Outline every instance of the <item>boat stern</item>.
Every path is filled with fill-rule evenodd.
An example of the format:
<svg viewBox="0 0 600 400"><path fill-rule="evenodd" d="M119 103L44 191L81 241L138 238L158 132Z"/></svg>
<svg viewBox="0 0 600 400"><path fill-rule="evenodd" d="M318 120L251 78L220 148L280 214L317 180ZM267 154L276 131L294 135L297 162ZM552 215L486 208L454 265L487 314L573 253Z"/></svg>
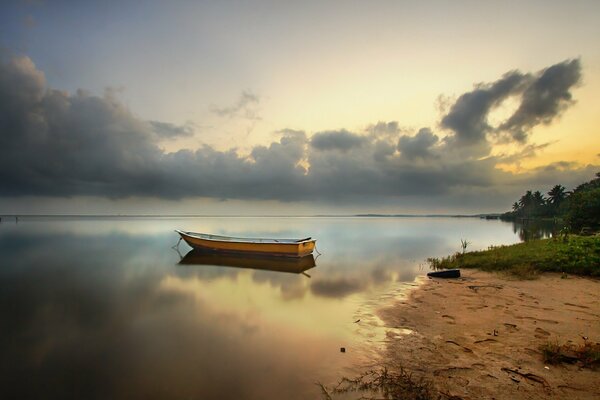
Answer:
<svg viewBox="0 0 600 400"><path fill-rule="evenodd" d="M316 243L316 240L309 240L299 243L298 250L298 256L300 257L305 256L310 254L314 251Z"/></svg>

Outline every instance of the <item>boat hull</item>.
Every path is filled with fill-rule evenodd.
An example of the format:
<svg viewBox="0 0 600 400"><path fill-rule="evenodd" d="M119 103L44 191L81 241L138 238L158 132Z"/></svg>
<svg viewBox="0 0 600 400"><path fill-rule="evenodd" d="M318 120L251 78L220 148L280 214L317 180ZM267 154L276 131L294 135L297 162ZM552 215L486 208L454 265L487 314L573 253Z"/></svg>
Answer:
<svg viewBox="0 0 600 400"><path fill-rule="evenodd" d="M247 254L249 253L283 257L302 257L311 254L314 250L316 240L307 240L295 242L277 243L275 239L265 242L257 242L213 239L208 239L197 236L189 232L185 232L177 231L185 242L191 247L200 251L239 254Z"/></svg>

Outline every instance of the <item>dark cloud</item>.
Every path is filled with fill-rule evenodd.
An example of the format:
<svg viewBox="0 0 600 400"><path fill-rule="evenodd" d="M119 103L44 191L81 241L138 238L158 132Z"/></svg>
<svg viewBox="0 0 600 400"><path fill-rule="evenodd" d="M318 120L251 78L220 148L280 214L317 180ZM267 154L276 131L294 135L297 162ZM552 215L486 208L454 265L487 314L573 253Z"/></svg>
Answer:
<svg viewBox="0 0 600 400"><path fill-rule="evenodd" d="M428 158L432 156L432 148L439 140L438 136L433 134L433 132L428 128L423 128L413 137L407 135L403 135L399 139L397 147L403 156L411 160L417 158Z"/></svg>
<svg viewBox="0 0 600 400"><path fill-rule="evenodd" d="M0 146L2 153L0 160L0 180L4 183L0 188L1 195L41 194L58 195L83 194L101 194L104 190L107 195L123 194L146 190L160 173L159 163L162 153L152 142L148 124L132 116L124 106L109 96L103 98L92 96L81 91L73 95L58 91L46 89L44 77L28 58L21 57L0 65Z"/></svg>
<svg viewBox="0 0 600 400"><path fill-rule="evenodd" d="M497 163L515 162L530 156L547 145L531 145L512 155L490 157L493 132L487 121L488 112L509 96L522 96L522 104L504 126L513 129L528 129L536 123L547 123L573 101L568 90L578 78L579 61L564 62L534 75L510 72L494 83L478 85L476 89L459 97L442 120L442 126L452 132L442 140L427 127L411 135L396 122L379 122L358 133L345 130L318 132L309 139L304 132L287 129L278 132L280 139L268 145L254 147L248 155L241 155L234 150L220 151L210 147L166 153L157 146L157 139L189 135L192 128L156 121L143 121L136 117L109 92L100 97L82 91L72 94L48 88L43 75L27 57L17 57L0 64L0 196L70 196L83 195L112 197L141 196L177 199L185 197L207 197L221 199L313 200L371 204L375 200L424 195L454 196L458 193L470 193L475 199L477 192L506 186L520 177L529 182L535 182L537 174L556 175L560 170L538 171L530 174L514 175L496 168ZM239 103L229 111L238 112L248 104L259 102L253 94L245 93ZM585 171L581 167L570 165L570 170ZM225 117L227 109L219 109Z"/></svg>
<svg viewBox="0 0 600 400"><path fill-rule="evenodd" d="M515 141L524 142L527 138L527 133L533 127L540 124L548 124L564 110L574 102L570 90L581 81L581 64L579 59L573 59L554 65L540 72L523 93L520 105L513 115L498 129L509 131Z"/></svg>
<svg viewBox="0 0 600 400"><path fill-rule="evenodd" d="M480 84L472 91L461 95L442 119L441 126L454 132L454 135L448 137L447 142L454 147L472 149L477 156L488 152L490 146L486 139L486 135L493 129L488 123L487 118L491 110L508 97L522 90L529 77L516 71L512 71L506 74L499 80L491 84Z"/></svg>
<svg viewBox="0 0 600 400"><path fill-rule="evenodd" d="M384 140L376 140L374 144L373 158L379 162L383 162L391 156L393 156L396 151L396 147L391 142Z"/></svg>
<svg viewBox="0 0 600 400"><path fill-rule="evenodd" d="M536 125L549 123L562 113L567 107L573 103L571 89L579 83L581 78L581 65L578 59L564 61L534 74L524 74L518 71L511 71L494 83L477 85L473 91L461 95L451 107L449 112L443 117L440 124L442 128L450 130L454 133L445 139L448 144L466 154L477 157L488 154L491 144L487 135L492 134L505 141L509 140L524 143L527 139L529 131ZM488 117L491 112L511 96L520 103L515 113L497 127L489 126Z"/></svg>
<svg viewBox="0 0 600 400"><path fill-rule="evenodd" d="M343 129L338 131L333 131L319 132L313 135L310 142L312 147L319 150L339 150L344 152L356 147L360 147L368 140L366 137L351 133Z"/></svg>

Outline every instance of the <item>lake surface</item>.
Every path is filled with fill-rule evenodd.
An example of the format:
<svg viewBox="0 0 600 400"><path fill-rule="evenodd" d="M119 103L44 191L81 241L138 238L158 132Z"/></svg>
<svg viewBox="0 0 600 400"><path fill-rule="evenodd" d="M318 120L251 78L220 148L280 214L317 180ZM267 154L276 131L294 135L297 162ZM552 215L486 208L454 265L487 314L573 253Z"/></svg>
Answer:
<svg viewBox="0 0 600 400"><path fill-rule="evenodd" d="M376 317L376 309L405 294L418 277L428 272L425 258L447 255L460 250L460 238L470 241L468 250L520 241L519 229L510 223L469 218L311 218L296 217L100 218L61 218L21 217L18 222L3 216L0 231L0 398L26 398L95 399L118 398L245 399L320 398L317 382L328 384L378 364L378 349L385 345L386 335L396 334ZM179 264L190 248L183 242L174 250L178 238L173 229L252 237L317 237L317 265L299 274L256 269L194 263ZM224 260L234 266L237 260Z"/></svg>

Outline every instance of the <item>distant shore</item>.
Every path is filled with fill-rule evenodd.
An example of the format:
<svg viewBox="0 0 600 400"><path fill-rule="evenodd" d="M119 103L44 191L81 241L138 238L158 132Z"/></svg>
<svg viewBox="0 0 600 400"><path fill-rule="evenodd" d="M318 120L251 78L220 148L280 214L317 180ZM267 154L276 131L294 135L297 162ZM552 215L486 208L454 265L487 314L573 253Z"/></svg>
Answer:
<svg viewBox="0 0 600 400"><path fill-rule="evenodd" d="M463 277L457 280L427 280L405 300L381 310L380 315L388 327L409 329L412 333L390 338L385 357L390 367L405 368L417 375L432 379L436 392L467 399L561 399L566 398L595 399L600 397L600 371L582 369L575 365L549 365L544 363L540 346L551 342L580 344L585 341L600 342L600 281L576 276L562 277L558 274L542 274L537 280L507 280L500 275L476 270L463 270Z"/></svg>
<svg viewBox="0 0 600 400"><path fill-rule="evenodd" d="M492 217L497 218L497 214L469 214L465 215L459 214L338 214L290 215L269 215L257 214L253 215L235 214L228 215L210 214L112 214L32 214L24 213L20 214L8 213L4 214L0 213L0 217L8 217L13 218L17 217L52 218L155 218L220 218L224 217L239 218L481 218Z"/></svg>

